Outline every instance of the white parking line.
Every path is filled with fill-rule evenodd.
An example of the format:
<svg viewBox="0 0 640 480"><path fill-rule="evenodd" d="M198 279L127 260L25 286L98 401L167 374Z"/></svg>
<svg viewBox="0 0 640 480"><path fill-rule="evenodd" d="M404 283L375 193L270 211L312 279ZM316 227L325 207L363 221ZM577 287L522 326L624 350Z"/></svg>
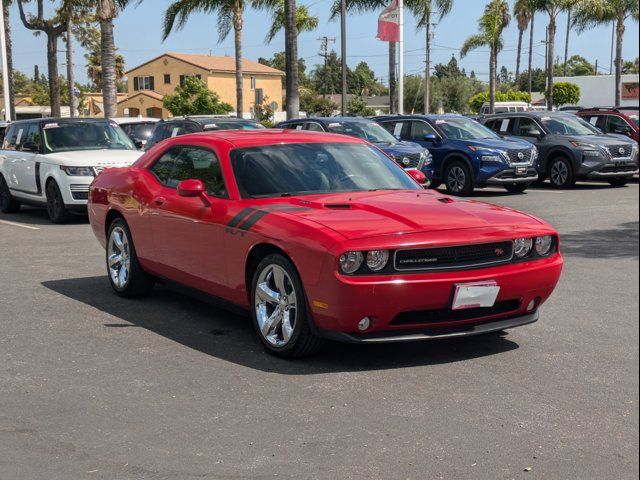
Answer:
<svg viewBox="0 0 640 480"><path fill-rule="evenodd" d="M40 228L32 226L14 222L2 220L0 220L0 224L3 224L33 230L39 230Z"/></svg>

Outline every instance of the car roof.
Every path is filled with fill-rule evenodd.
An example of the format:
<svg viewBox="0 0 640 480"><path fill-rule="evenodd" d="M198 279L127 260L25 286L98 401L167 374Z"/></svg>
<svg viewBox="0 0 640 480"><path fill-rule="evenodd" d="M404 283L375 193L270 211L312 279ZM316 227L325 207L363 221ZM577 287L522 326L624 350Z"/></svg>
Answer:
<svg viewBox="0 0 640 480"><path fill-rule="evenodd" d="M140 123L157 123L162 119L150 117L139 117L111 117L110 119L121 125Z"/></svg>
<svg viewBox="0 0 640 480"><path fill-rule="evenodd" d="M173 117L163 121L166 123L190 121L204 125L210 123L215 120L216 121L232 122L233 123L259 123L252 119L247 119L227 116L205 115L200 115L196 116Z"/></svg>
<svg viewBox="0 0 640 480"><path fill-rule="evenodd" d="M191 134L175 137L176 141L181 143L188 142L190 139L197 140L209 139L226 141L236 147L241 148L266 145L304 143L343 143L366 144L366 142L358 138L345 135L320 132L314 132L285 129L261 129L259 130L222 130Z"/></svg>
<svg viewBox="0 0 640 480"><path fill-rule="evenodd" d="M19 124L35 122L62 122L93 123L105 122L109 119L101 118L73 117L47 117L45 118L36 118L19 120L11 123L12 124Z"/></svg>
<svg viewBox="0 0 640 480"><path fill-rule="evenodd" d="M357 116L345 116L325 117L314 116L310 117L288 120L279 123L281 124L285 124L308 121L314 121L326 123L335 123L354 122L369 123L374 121L368 118Z"/></svg>
<svg viewBox="0 0 640 480"><path fill-rule="evenodd" d="M470 118L459 114L409 114L407 115L385 115L374 117L375 120L403 120L416 119L429 120L436 121L434 120L453 119L468 119Z"/></svg>
<svg viewBox="0 0 640 480"><path fill-rule="evenodd" d="M520 117L524 116L535 117L575 117L575 114L565 111L550 111L537 111L515 112L510 112L491 114L485 115L482 119L488 119L498 117Z"/></svg>

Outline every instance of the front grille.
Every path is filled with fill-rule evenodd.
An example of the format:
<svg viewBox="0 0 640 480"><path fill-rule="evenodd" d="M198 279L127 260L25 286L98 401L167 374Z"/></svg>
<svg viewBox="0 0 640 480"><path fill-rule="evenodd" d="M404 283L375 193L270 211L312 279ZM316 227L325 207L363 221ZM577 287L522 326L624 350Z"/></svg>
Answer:
<svg viewBox="0 0 640 480"><path fill-rule="evenodd" d="M630 164L615 166L606 166L598 171L601 173L616 173L633 172L638 170L638 166L632 163Z"/></svg>
<svg viewBox="0 0 640 480"><path fill-rule="evenodd" d="M419 153L415 154L401 154L393 155L393 157L398 164L404 168L414 168L421 169L424 165L423 166L424 161Z"/></svg>
<svg viewBox="0 0 640 480"><path fill-rule="evenodd" d="M445 309L402 312L393 319L389 324L396 326L450 322L468 320L504 314L517 310L520 306L520 300L515 299L497 302L491 307L457 310Z"/></svg>
<svg viewBox="0 0 640 480"><path fill-rule="evenodd" d="M70 189L72 196L74 200L87 200L88 196L89 186L85 184L71 184Z"/></svg>
<svg viewBox="0 0 640 480"><path fill-rule="evenodd" d="M517 149L513 150L508 150L507 153L510 163L529 163L531 159L532 151L531 149Z"/></svg>
<svg viewBox="0 0 640 480"><path fill-rule="evenodd" d="M507 263L513 258L513 244L510 240L505 242L435 248L399 250L394 255L394 268L399 271L421 271L455 269L461 269L473 267Z"/></svg>
<svg viewBox="0 0 640 480"><path fill-rule="evenodd" d="M613 158L630 158L632 151L632 147L631 144L619 145L607 147L610 153Z"/></svg>

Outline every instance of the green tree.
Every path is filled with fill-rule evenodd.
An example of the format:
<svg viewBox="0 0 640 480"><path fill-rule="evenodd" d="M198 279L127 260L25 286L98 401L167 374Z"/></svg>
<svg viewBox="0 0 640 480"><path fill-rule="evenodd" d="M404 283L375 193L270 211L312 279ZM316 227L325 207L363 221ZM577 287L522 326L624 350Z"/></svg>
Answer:
<svg viewBox="0 0 640 480"><path fill-rule="evenodd" d="M495 98L496 92L496 74L497 58L498 54L503 47L502 33L510 21L509 6L505 0L492 0L485 8L483 16L479 20L479 33L473 35L466 39L461 49L460 54L461 58L465 57L469 51L488 45L490 51L489 72L489 82L490 112L494 113Z"/></svg>
<svg viewBox="0 0 640 480"><path fill-rule="evenodd" d="M270 59L262 58L257 59L259 63L278 69L285 72L285 77L282 78L282 85L285 86L286 78L285 52L276 52ZM298 73L300 86L308 86L309 79L306 74L306 63L304 58L298 58Z"/></svg>
<svg viewBox="0 0 640 480"><path fill-rule="evenodd" d="M580 32L597 25L608 25L615 21L616 35L616 48L615 71L616 82L615 93L615 99L616 105L620 105L621 99L621 79L623 63L622 55L623 41L626 21L630 19L637 21L639 20L639 4L638 0L581 0L577 5L574 14L574 24Z"/></svg>
<svg viewBox="0 0 640 480"><path fill-rule="evenodd" d="M348 70L347 81L348 89L348 93L359 95L385 95L388 91L385 86L378 82L373 71L366 62L362 61L356 66L354 70Z"/></svg>
<svg viewBox="0 0 640 480"><path fill-rule="evenodd" d="M375 110L367 106L367 105L361 97L357 96L349 100L347 104L347 112L349 115L360 116L371 116L376 114Z"/></svg>
<svg viewBox="0 0 640 480"><path fill-rule="evenodd" d="M439 79L446 78L455 78L463 74L454 55L450 60L447 64L438 64L434 65L433 70L434 71L433 76Z"/></svg>
<svg viewBox="0 0 640 480"><path fill-rule="evenodd" d="M639 72L639 60L637 56L636 59L632 61L624 61L622 67L622 73L625 74L638 74Z"/></svg>
<svg viewBox="0 0 640 480"><path fill-rule="evenodd" d="M265 7L271 11L272 15L272 24L265 38L265 43L270 44L277 34L284 29L286 20L285 15L285 0L274 0L265 3ZM308 8L304 5L296 6L296 27L298 35L303 32L310 32L316 29L319 22L318 17L310 15Z"/></svg>
<svg viewBox="0 0 640 480"><path fill-rule="evenodd" d="M580 99L580 89L576 84L568 82L558 82L553 85L553 96L554 106L569 105L576 105Z"/></svg>
<svg viewBox="0 0 640 480"><path fill-rule="evenodd" d="M532 0L516 0L513 7L513 16L516 18L518 31L518 41L516 62L515 79L516 83L518 81L520 74L522 44L523 36L533 18Z"/></svg>
<svg viewBox="0 0 640 480"><path fill-rule="evenodd" d="M328 98L324 98L311 89L303 88L300 92L300 109L311 116L332 116L336 110L338 110L339 106Z"/></svg>
<svg viewBox="0 0 640 480"><path fill-rule="evenodd" d="M531 86L531 91L536 92L543 92L546 87L546 78L544 69L539 68L535 68L530 73L528 70L521 72L520 77L516 83L516 86L520 91L527 92L529 91L529 83Z"/></svg>
<svg viewBox="0 0 640 480"><path fill-rule="evenodd" d="M531 98L528 92L516 91L511 90L509 91L496 93L496 101L502 102L509 101L520 101L529 103L531 102ZM489 92L483 91L472 96L469 101L469 106L473 112L479 112L483 104L489 101Z"/></svg>
<svg viewBox="0 0 640 480"><path fill-rule="evenodd" d="M163 106L175 116L194 115L209 115L226 114L233 110L232 106L221 101L216 93L208 89L207 85L201 79L191 76L186 78L182 86L176 86L174 94L163 96Z"/></svg>
<svg viewBox="0 0 640 480"><path fill-rule="evenodd" d="M573 55L566 61L566 76L578 76L593 75L595 71L595 67L585 58L579 55ZM554 76L564 76L565 70L564 66L557 63L554 67Z"/></svg>
<svg viewBox="0 0 640 480"><path fill-rule="evenodd" d="M86 61L87 75L92 84L92 91L103 91L103 71L102 67L101 36L100 30L96 27L94 23L88 23L83 25L77 25L76 33L81 45L87 53L84 56ZM125 62L122 55L116 53L115 58L115 67L116 87L117 91L121 91L125 70Z"/></svg>

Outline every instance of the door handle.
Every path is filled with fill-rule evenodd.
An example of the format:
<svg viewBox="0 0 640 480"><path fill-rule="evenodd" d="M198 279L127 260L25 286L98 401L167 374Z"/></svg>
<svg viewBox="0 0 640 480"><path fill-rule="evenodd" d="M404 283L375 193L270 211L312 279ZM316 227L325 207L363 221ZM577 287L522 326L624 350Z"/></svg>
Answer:
<svg viewBox="0 0 640 480"><path fill-rule="evenodd" d="M153 201L155 205L160 206L164 205L166 203L166 199L163 197L156 197Z"/></svg>

